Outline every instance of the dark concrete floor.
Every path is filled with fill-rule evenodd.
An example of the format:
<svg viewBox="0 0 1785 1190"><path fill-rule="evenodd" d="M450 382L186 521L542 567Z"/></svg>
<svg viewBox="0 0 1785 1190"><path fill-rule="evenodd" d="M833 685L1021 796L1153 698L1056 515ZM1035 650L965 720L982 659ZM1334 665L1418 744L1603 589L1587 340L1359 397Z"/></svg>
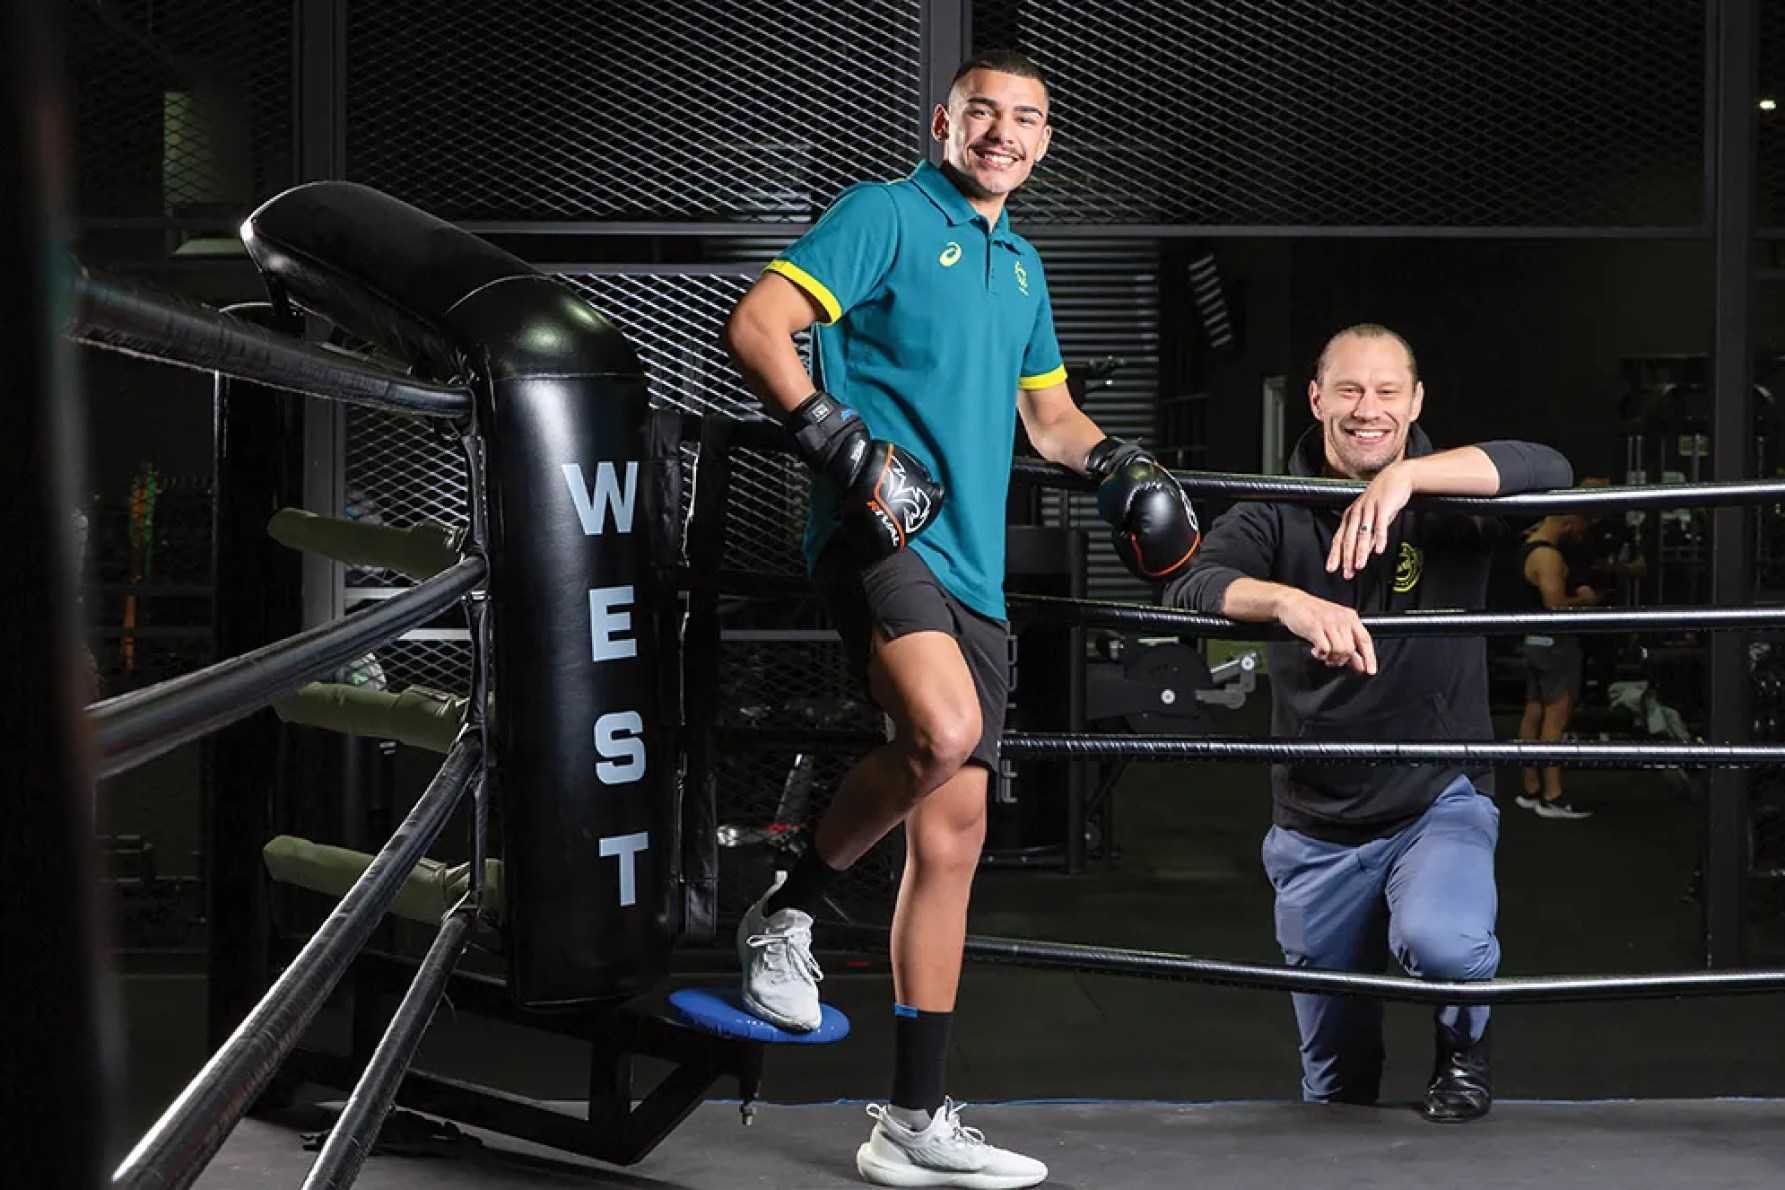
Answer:
<svg viewBox="0 0 1785 1190"><path fill-rule="evenodd" d="M1482 1124L1437 1129L1410 1113L1280 1104L1171 1105L1133 1104L1000 1106L975 1109L968 1118L992 1139L1047 1162L1050 1187L1110 1190L1195 1186L1202 1190L1362 1190L1680 1190L1774 1190L1785 1178L1785 1149L1779 1142L1785 1103L1658 1101L1584 1104L1504 1104ZM514 1190L572 1185L657 1190L858 1186L852 1155L871 1125L858 1104L773 1108L746 1132L728 1108L708 1103L642 1163L620 1170L495 1136L479 1135L448 1157L373 1156L356 1184L370 1190ZM300 1145L299 1133L326 1121L303 1116L285 1122L246 1121L197 1184L198 1190L245 1190L297 1185L316 1157Z"/></svg>
<svg viewBox="0 0 1785 1190"><path fill-rule="evenodd" d="M1102 976L971 966L966 974L953 1039L950 1092L963 1101L1123 1099L1180 1102L1291 1099L1297 1092L1296 1036L1287 998L1278 994ZM1275 963L1269 891L1258 864L1258 841L1269 820L1265 774L1251 767L1139 765L1129 771L1120 790L1119 859L1082 875L989 869L980 876L971 926L975 933L1101 943ZM1581 823L1541 820L1502 799L1501 877L1504 974L1670 971L1700 966L1700 909L1687 898L1702 812L1653 774L1579 773L1571 796L1597 815ZM1774 995L1739 998L1506 1008L1496 1014L1496 1087L1508 1099L1682 1098L1785 1095L1785 1034ZM854 1022L854 1033L841 1044L770 1053L763 1096L784 1103L874 1098L886 1094L891 1044L890 984L880 966L853 974L835 956L823 990ZM204 1060L201 980L173 969L125 980L129 1082L125 1133L139 1134ZM574 1099L588 1086L583 1048L555 1037L442 1010L423 1049L421 1068L541 1099ZM1418 1094L1430 1062L1429 1009L1391 1004L1386 1098L1405 1101Z"/></svg>

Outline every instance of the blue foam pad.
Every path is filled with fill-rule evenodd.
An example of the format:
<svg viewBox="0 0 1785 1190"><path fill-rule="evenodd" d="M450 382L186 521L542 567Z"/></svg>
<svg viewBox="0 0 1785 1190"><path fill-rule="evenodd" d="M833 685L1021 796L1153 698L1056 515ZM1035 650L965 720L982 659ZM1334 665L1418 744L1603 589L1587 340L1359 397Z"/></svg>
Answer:
<svg viewBox="0 0 1785 1190"><path fill-rule="evenodd" d="M668 997L670 1004L685 1021L696 1028L721 1036L777 1044L826 1044L843 1039L850 1032L850 1022L844 1014L829 1005L821 1005L821 1023L810 1033L797 1033L783 1030L752 1014L743 1004L740 989L732 988L687 988L674 991Z"/></svg>

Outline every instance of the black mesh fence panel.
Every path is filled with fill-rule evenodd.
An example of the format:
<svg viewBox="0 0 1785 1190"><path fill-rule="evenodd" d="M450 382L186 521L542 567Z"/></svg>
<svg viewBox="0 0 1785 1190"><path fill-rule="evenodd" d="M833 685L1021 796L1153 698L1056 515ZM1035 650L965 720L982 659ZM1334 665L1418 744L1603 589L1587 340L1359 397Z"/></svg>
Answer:
<svg viewBox="0 0 1785 1190"><path fill-rule="evenodd" d="M784 866L805 846L855 755L751 745L746 734L730 736L719 766L717 789L722 874L719 909L722 921L735 921L765 889L777 862ZM883 721L851 671L842 644L829 631L726 631L719 659L720 727L878 731ZM903 834L896 832L873 849L838 882L832 892L832 914L852 920L882 922L889 920L904 853Z"/></svg>
<svg viewBox="0 0 1785 1190"><path fill-rule="evenodd" d="M718 903L721 946L730 941L730 927L769 886L777 866L785 867L809 841L809 834L853 758L799 753L791 749L729 750L718 765L720 876ZM904 830L897 828L858 861L830 888L827 918L888 925L904 860ZM810 807L793 822L780 822L775 813L784 801Z"/></svg>
<svg viewBox="0 0 1785 1190"><path fill-rule="evenodd" d="M1058 142L1019 204L1028 223L1620 227L1696 225L1702 218L1705 4L1487 0L1467 5L1278 3L1117 0L1092 8L1066 0L978 0L973 15L977 43L1018 42L1052 71ZM348 175L449 218L473 220L805 220L854 180L902 175L923 150L927 99L921 87L924 6L916 0L839 0L824 6L687 0L668 6L517 4L432 8L416 0L358 0L347 6L345 124ZM297 5L273 0L73 0L66 10L79 211L83 216L181 217L228 229L252 204L294 181ZM1762 222L1785 223L1779 120L1761 120ZM1760 50L1763 86L1779 89L1785 19L1765 0Z"/></svg>
<svg viewBox="0 0 1785 1190"><path fill-rule="evenodd" d="M759 404L743 387L740 374L719 346L719 333L729 312L754 281L754 273L740 267L736 271L569 274L560 277L619 329L642 358L655 407L752 419L761 417Z"/></svg>
<svg viewBox="0 0 1785 1190"><path fill-rule="evenodd" d="M350 406L346 412L343 515L348 519L403 528L425 523L463 529L469 524L465 460L457 439L430 420ZM413 631L348 664L336 679L395 693L416 685L458 696L469 694L473 651L460 614L454 610L433 625ZM356 566L345 569L345 584L350 590L347 610L415 584L413 579L396 570Z"/></svg>
<svg viewBox="0 0 1785 1190"><path fill-rule="evenodd" d="M744 389L738 370L718 346L719 331L731 309L756 277L755 269L725 266L724 271L590 274L568 274L562 277L622 332L641 356L655 407L743 420L764 420L759 402ZM731 495L726 505L726 568L781 574L804 573L800 544L804 521L808 476L797 460L788 454L738 450L732 453Z"/></svg>
<svg viewBox="0 0 1785 1190"><path fill-rule="evenodd" d="M725 568L781 575L805 575L806 569L802 545L806 516L809 475L799 461L789 454L734 450L732 456L731 499L726 509Z"/></svg>
<svg viewBox="0 0 1785 1190"><path fill-rule="evenodd" d="M85 216L198 220L228 230L258 202L292 183L295 173L293 70L296 4L282 0L71 0L66 9L66 39L78 214Z"/></svg>
<svg viewBox="0 0 1785 1190"><path fill-rule="evenodd" d="M396 693L417 685L459 697L468 696L471 682L472 652L468 635L461 630L425 629L385 644L374 653L350 663L341 677L353 683Z"/></svg>
<svg viewBox="0 0 1785 1190"><path fill-rule="evenodd" d="M350 406L347 413L344 516L348 519L400 527L429 523L460 529L468 524L465 462L459 443L427 419ZM414 584L397 571L357 567L349 570L349 587L406 587Z"/></svg>
<svg viewBox="0 0 1785 1190"><path fill-rule="evenodd" d="M882 717L869 701L858 677L850 671L843 647L832 632L739 631L728 633L721 649L719 681L722 727L744 727L879 730Z"/></svg>
<svg viewBox="0 0 1785 1190"><path fill-rule="evenodd" d="M817 5L780 0L749 4L685 0L666 5L515 3L453 6L449 20L424 0L355 0L348 10L347 139L349 177L404 198L441 217L464 220L778 220L807 217L860 178L903 174L922 150L926 114L919 85L920 0L841 0Z"/></svg>
<svg viewBox="0 0 1785 1190"><path fill-rule="evenodd" d="M973 7L976 44L1021 44L1052 73L1054 148L1015 202L1024 223L1516 227L1695 226L1702 220L1705 10L1701 2L1477 0L1469 4L1331 3L1326 0L1225 0L1193 5L1167 0L1107 0L1094 6L1066 0L979 0Z"/></svg>

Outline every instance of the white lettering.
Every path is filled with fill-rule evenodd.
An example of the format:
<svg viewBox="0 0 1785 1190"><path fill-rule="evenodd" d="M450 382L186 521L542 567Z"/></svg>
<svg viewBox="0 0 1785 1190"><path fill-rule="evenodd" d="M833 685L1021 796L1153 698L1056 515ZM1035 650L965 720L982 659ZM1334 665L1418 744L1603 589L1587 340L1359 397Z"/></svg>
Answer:
<svg viewBox="0 0 1785 1190"><path fill-rule="evenodd" d="M589 593L589 614L593 661L599 662L634 657L638 651L635 638L619 635L629 631L631 626L630 608L634 597L634 588L630 585L591 589Z"/></svg>
<svg viewBox="0 0 1785 1190"><path fill-rule="evenodd" d="M596 774L602 783L608 785L624 784L641 779L646 772L646 753L642 735L644 727L641 715L633 711L604 714L594 725L595 752L604 759L596 765Z"/></svg>
<svg viewBox="0 0 1785 1190"><path fill-rule="evenodd" d="M585 534L591 536L603 533L610 509L617 532L631 533L638 466L636 462L625 462L623 493L614 463L605 461L597 464L596 482L591 495L580 464L563 464L562 469Z"/></svg>
<svg viewBox="0 0 1785 1190"><path fill-rule="evenodd" d="M627 835L601 838L599 846L602 858L618 856L620 861L620 906L630 906L636 902L636 854L649 849L649 832L640 832Z"/></svg>

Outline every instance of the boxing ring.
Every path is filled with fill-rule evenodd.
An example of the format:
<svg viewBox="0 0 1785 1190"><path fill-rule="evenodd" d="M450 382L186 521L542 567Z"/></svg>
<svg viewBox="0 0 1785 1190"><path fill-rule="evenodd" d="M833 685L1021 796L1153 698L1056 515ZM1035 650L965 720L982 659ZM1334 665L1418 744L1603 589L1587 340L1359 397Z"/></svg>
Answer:
<svg viewBox="0 0 1785 1190"><path fill-rule="evenodd" d="M384 194L332 181L299 187L268 201L242 226L243 243L268 287L270 324L81 271L56 258L51 205L10 253L24 297L7 331L26 390L6 460L26 478L49 549L21 558L6 642L16 666L7 721L43 726L6 740L6 769L19 804L8 852L5 954L35 1006L9 1016L9 1185L125 1187L549 1185L844 1185L858 1107L778 1106L743 1133L734 1104L707 1098L720 1079L734 1080L748 1123L769 1045L794 1040L696 1011L669 989L672 952L710 935L717 832L710 773L718 752L777 743L777 732L716 729L711 643L719 597L778 597L784 582L710 567L727 440L780 450L774 430L652 410L637 354L600 313L516 257ZM431 418L465 451L472 516L462 536L429 539L277 509L266 532L336 559L375 558L411 574L416 585L370 608L168 682L76 711L71 551L57 526L78 402L56 334L95 349L123 351L217 374L221 401L254 401L266 387ZM275 877L339 899L210 1059L113 1169L100 1171L110 1070L102 932L92 900L91 782L271 710L286 721L397 740L444 755L437 773L378 852L354 857L298 839L269 839L260 858ZM1502 1104L1483 1126L1439 1130L1406 1113L1282 1104L1018 1103L983 1109L999 1140L1047 1158L1060 1185L1348 1185L1479 1185L1775 1185L1785 1166L1780 1104L1763 1102ZM1519 1004L1770 994L1785 991L1785 969L1538 977L1460 984L1235 963L1177 954L976 935L966 949L973 962L1267 990L1367 994L1401 1002ZM1458 759L1588 766L1721 768L1782 762L1785 748L1738 744L1307 743L1161 735L1007 732L1001 750L1011 760L1142 759L1356 764ZM589 1049L590 1092L577 1103L541 1103L411 1069L430 1022L447 996L456 1010L544 1031ZM1520 634L1542 626L1576 633L1779 628L1785 607L1497 615L1481 612L1369 618L1373 634ZM447 613L463 615L475 648L469 689L407 698L341 690L323 680L380 643ZM1785 500L1785 483L1738 483L1608 489L1444 503L1459 510L1526 514L1576 508L1748 506ZM303 1050L302 1037L348 974L401 991L401 1001L358 1061ZM1260 628L1164 610L1030 596L1011 600L1015 618L1259 640ZM508 1160L367 1159L394 1105L462 1124ZM296 1079L347 1093L312 1158L288 1121L249 1117L275 1082ZM1357 485L1206 474L1181 477L1193 495L1342 504ZM419 960L366 950L374 930L392 913L436 929ZM304 313L343 328L382 354L359 356L302 339ZM880 953L885 930L829 922L820 946ZM683 527L680 458L689 441L711 455ZM667 1061L671 1074L642 1098L633 1085L635 1056ZM802 747L850 749L876 737L843 731L800 733ZM1019 462L1016 480L1070 488L1083 482L1055 468ZM450 871L429 856L459 821L466 863ZM460 970L473 945L500 958L501 979ZM492 853L489 819L500 807L501 855Z"/></svg>
<svg viewBox="0 0 1785 1190"><path fill-rule="evenodd" d="M254 399L244 381L438 418L461 441L471 481L471 524L460 538L277 511L266 532L290 546L403 568L416 585L366 610L87 711L96 771L109 775L270 708L286 721L397 740L445 756L438 774L379 853L355 858L296 838L270 840L263 859L276 879L340 897L337 906L205 1067L112 1173L113 1186L219 1186L301 1179L308 1186L441 1184L500 1185L637 1164L670 1185L807 1184L836 1174L825 1162L850 1107L775 1107L766 1128L740 1134L731 1105L705 1101L719 1078L734 1078L749 1121L767 1045L792 1039L695 1014L666 990L671 950L708 932L717 824L703 756L796 740L803 749L853 749L877 739L869 732L717 729L712 618L716 598L783 598L786 579L707 566L723 532L727 448L781 449L774 428L651 411L636 359L604 319L517 260L393 200L359 187L324 182L279 195L248 220L242 235L275 300L318 314L413 362L405 374L160 294L81 273L71 278L70 338L215 372L229 400ZM1521 1185L1598 1137L1622 1184L1677 1155L1677 1121L1715 1117L1733 1138L1713 1161L1719 1184L1736 1185L1773 1152L1756 1138L1778 1123L1777 1105L1502 1104L1490 1130L1436 1130L1407 1114L1281 1104L1032 1104L985 1110L1000 1136L1046 1154L1062 1184L1090 1184L1096 1166L1074 1173L1074 1153L1119 1148L1139 1185L1188 1163L1230 1169L1229 1185L1269 1185L1314 1159L1356 1161L1376 1185L1424 1185L1463 1154ZM1465 984L1227 962L1177 954L976 935L966 948L972 962L1268 990L1366 994L1400 1002L1518 1004L1778 993L1785 970L1512 978ZM1006 732L1005 758L1357 763L1445 760L1703 768L1779 762L1781 748L1738 744L1317 743L1160 735ZM591 1093L586 1103L537 1104L409 1069L442 997L457 1010L553 1032L591 1047ZM1367 617L1375 636L1778 628L1785 608L1749 607L1502 614L1467 612ZM460 607L476 648L471 688L460 695L383 695L317 681L380 643ZM1013 619L1210 638L1269 638L1281 632L1173 610L1014 594ZM1763 503L1785 498L1785 485L1742 482L1442 501L1472 512ZM472 1128L498 1151L532 1154L533 1174L471 1156L452 1167L365 1157L397 1104ZM402 996L363 1063L302 1049L301 1035L347 972ZM349 1091L313 1160L281 1117L242 1119L280 1077ZM1180 477L1192 490L1224 498L1343 503L1356 485L1206 474ZM438 926L419 962L365 949L387 912ZM820 944L838 952L884 952L885 930L836 921L820 927ZM427 855L456 813L467 819L469 863L447 872ZM703 453L687 526L677 526L679 450L691 438ZM675 1062L675 1074L640 1102L631 1087L634 1055ZM474 939L502 955L505 982L457 970ZM1059 470L1021 461L1017 480L1070 488L1083 482ZM503 855L490 856L485 827L492 798L504 805ZM1373 1164L1387 1146L1398 1155L1395 1170Z"/></svg>

